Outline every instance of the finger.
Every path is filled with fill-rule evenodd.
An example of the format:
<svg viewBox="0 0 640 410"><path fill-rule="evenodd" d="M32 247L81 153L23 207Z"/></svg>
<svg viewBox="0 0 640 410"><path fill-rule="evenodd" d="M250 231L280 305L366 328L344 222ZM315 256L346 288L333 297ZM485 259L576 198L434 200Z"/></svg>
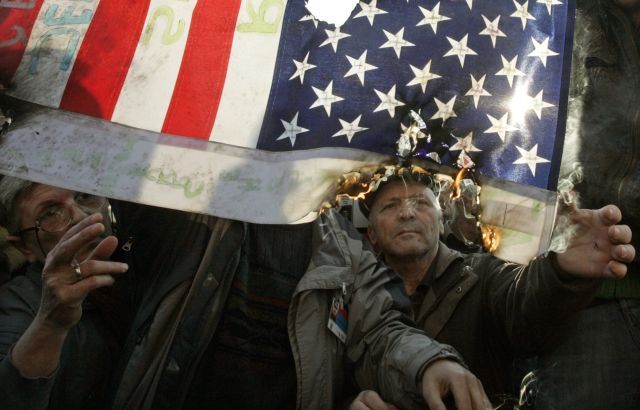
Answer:
<svg viewBox="0 0 640 410"><path fill-rule="evenodd" d="M465 381L466 380L457 380L452 383L451 390L458 410L472 410L471 403L471 399L469 389L469 387Z"/></svg>
<svg viewBox="0 0 640 410"><path fill-rule="evenodd" d="M349 407L349 410L369 410L369 408L363 403L357 399L354 402L353 401Z"/></svg>
<svg viewBox="0 0 640 410"><path fill-rule="evenodd" d="M96 276L91 276L66 286L56 287L54 293L59 305L71 308L81 306L83 301L90 292L101 287L110 286L116 281L111 275L98 275Z"/></svg>
<svg viewBox="0 0 640 410"><path fill-rule="evenodd" d="M125 273L128 269L128 265L124 263L108 261L92 260L87 260L79 265L80 270L82 273L82 277L83 279L90 276L99 275L107 275Z"/></svg>
<svg viewBox="0 0 640 410"><path fill-rule="evenodd" d="M484 405L484 409L491 410L495 408L489 399L486 395L486 392L485 394Z"/></svg>
<svg viewBox="0 0 640 410"><path fill-rule="evenodd" d="M614 225L608 228L608 234L611 241L616 244L625 244L630 242L632 237L632 231L628 225Z"/></svg>
<svg viewBox="0 0 640 410"><path fill-rule="evenodd" d="M633 261L635 257L635 249L633 245L627 244L619 244L621 245L616 245L611 248L611 257L615 260L624 263L629 263Z"/></svg>
<svg viewBox="0 0 640 410"><path fill-rule="evenodd" d="M627 268L626 264L620 262L614 261L609 261L605 267L603 274L606 277L614 278L619 279L623 278L626 274Z"/></svg>
<svg viewBox="0 0 640 410"><path fill-rule="evenodd" d="M77 252L89 243L93 241L103 233L105 228L101 223L92 223L73 235L64 240L60 240L52 250L50 253L50 264L56 265L63 264L69 264Z"/></svg>
<svg viewBox="0 0 640 410"><path fill-rule="evenodd" d="M589 223L591 222L594 215L597 211L592 210L588 209L583 209L577 208L572 210L570 214L570 218L572 222L576 224Z"/></svg>
<svg viewBox="0 0 640 410"><path fill-rule="evenodd" d="M475 378L476 379L470 382L470 392L471 404L473 409L484 410L488 409L487 403L491 404L490 403L488 398L479 379Z"/></svg>
<svg viewBox="0 0 640 410"><path fill-rule="evenodd" d="M621 221L622 217L621 211L617 206L613 205L608 205L596 211L601 221L606 225L613 225Z"/></svg>
<svg viewBox="0 0 640 410"><path fill-rule="evenodd" d="M116 237L112 236L108 236L101 241L93 250L87 259L92 259L105 260L109 259L117 247L118 241Z"/></svg>
<svg viewBox="0 0 640 410"><path fill-rule="evenodd" d="M110 275L93 275L85 278L77 282L71 286L72 292L80 299L84 299L85 296L92 291L99 288L113 285L115 279Z"/></svg>
<svg viewBox="0 0 640 410"><path fill-rule="evenodd" d="M436 383L430 381L423 384L423 396L430 410L447 410L442 399L440 392Z"/></svg>
<svg viewBox="0 0 640 410"><path fill-rule="evenodd" d="M81 220L77 223L71 226L61 237L59 241L60 242L72 237L85 228L93 224L98 223L102 221L102 214L98 213L94 213Z"/></svg>
<svg viewBox="0 0 640 410"><path fill-rule="evenodd" d="M368 390L370 391L364 391L360 394L362 403L364 403L369 409L374 410L387 410L388 406L382 399L377 392Z"/></svg>

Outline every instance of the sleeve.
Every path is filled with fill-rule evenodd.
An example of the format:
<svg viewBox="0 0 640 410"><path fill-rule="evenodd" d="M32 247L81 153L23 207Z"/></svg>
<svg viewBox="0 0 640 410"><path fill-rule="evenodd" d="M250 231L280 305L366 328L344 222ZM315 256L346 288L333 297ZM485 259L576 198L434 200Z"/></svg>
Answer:
<svg viewBox="0 0 640 410"><path fill-rule="evenodd" d="M50 396L55 380L55 373L49 377L32 379L23 376L10 360L10 353L0 359L0 408L20 410L25 409L43 409L47 408Z"/></svg>
<svg viewBox="0 0 640 410"><path fill-rule="evenodd" d="M36 290L34 285L25 277L17 277L0 290L0 408L7 409L43 409L47 407L55 379L55 375L45 378L30 379L23 376L10 360L10 350L27 328L35 316L36 308L40 295Z"/></svg>
<svg viewBox="0 0 640 410"><path fill-rule="evenodd" d="M356 276L350 300L349 311L349 328L347 338L347 356L354 364L356 381L361 389L370 389L378 391L385 400L405 408L424 408L425 404L421 391L421 375L429 364L440 359L454 360L464 365L460 356L452 347L438 343L416 328L412 315L412 307L409 299L405 294L402 279L393 271L378 260L370 248L364 244L360 237L353 234L347 234L347 247L352 250L352 265ZM350 227L341 227L347 233Z"/></svg>
<svg viewBox="0 0 640 410"><path fill-rule="evenodd" d="M490 319L496 329L502 329L505 337L515 355L524 357L539 354L553 347L563 335L567 324L575 314L586 306L593 300L601 281L595 279L573 278L563 274L553 263L553 253L549 256L536 258L527 266L523 266L504 262L488 255L485 259L486 263L478 268L482 277L483 295L486 299L483 304L489 311Z"/></svg>

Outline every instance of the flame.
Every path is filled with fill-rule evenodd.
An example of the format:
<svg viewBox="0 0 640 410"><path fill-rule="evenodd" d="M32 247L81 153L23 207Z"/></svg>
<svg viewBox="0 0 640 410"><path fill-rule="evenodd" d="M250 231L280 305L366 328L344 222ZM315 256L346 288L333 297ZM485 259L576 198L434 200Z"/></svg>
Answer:
<svg viewBox="0 0 640 410"><path fill-rule="evenodd" d="M335 203L339 203L341 197L347 197L353 200L363 200L368 193L372 190L372 186L371 182L366 180L360 172L351 172L343 175L338 183L337 194L335 198Z"/></svg>
<svg viewBox="0 0 640 410"><path fill-rule="evenodd" d="M347 193L341 193L337 195L336 196L335 201L336 203L340 203L340 199L344 197L346 197L352 200L363 200L365 199L367 194L372 190L372 188L371 184L360 184L363 190L361 191L356 195L351 194Z"/></svg>
<svg viewBox="0 0 640 410"><path fill-rule="evenodd" d="M454 200L459 198L461 194L459 186L466 173L466 169L462 168L457 174L454 181L452 185L451 194L451 199Z"/></svg>
<svg viewBox="0 0 640 410"><path fill-rule="evenodd" d="M486 251L492 253L496 251L499 246L500 240L500 229L496 226L485 224L481 224L481 229L483 246Z"/></svg>

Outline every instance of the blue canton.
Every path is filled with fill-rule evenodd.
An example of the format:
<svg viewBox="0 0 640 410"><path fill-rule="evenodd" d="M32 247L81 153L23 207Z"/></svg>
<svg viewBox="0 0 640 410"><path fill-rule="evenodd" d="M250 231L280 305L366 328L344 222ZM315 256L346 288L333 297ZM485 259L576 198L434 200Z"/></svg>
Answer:
<svg viewBox="0 0 640 410"><path fill-rule="evenodd" d="M274 151L283 151L324 147L349 147L393 155L403 122L412 110L418 111L430 130L445 129L450 153L458 157L463 152L475 162L480 173L546 189L555 189L564 131L574 5L571 0L469 0L463 1L373 0L359 3L346 23L338 28L310 17L302 1L289 0L285 14L277 61L269 100L257 148Z"/></svg>

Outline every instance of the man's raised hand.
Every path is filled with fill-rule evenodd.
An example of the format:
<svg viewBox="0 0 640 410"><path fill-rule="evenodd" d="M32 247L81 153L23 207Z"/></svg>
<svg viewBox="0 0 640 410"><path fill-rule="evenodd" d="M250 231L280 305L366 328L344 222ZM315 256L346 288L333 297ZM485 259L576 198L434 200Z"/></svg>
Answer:
<svg viewBox="0 0 640 410"><path fill-rule="evenodd" d="M41 304L35 320L61 330L67 330L78 322L82 314L82 303L90 291L95 289L113 284L114 280L111 275L126 272L128 268L126 264L107 260L115 250L117 246L117 238L110 236L103 239L91 250L86 250L92 243L97 242L104 231L101 214L97 213L85 218L67 231L47 256L42 275L43 286Z"/></svg>
<svg viewBox="0 0 640 410"><path fill-rule="evenodd" d="M566 272L578 276L589 278L609 277L618 278L624 277L627 271L626 263L633 261L635 254L635 248L630 244L631 238L631 229L626 225L618 225L622 218L620 209L614 205L608 205L597 210L577 209L573 211L570 216L573 223L577 225L577 232L571 239L566 251L557 255L558 266Z"/></svg>

